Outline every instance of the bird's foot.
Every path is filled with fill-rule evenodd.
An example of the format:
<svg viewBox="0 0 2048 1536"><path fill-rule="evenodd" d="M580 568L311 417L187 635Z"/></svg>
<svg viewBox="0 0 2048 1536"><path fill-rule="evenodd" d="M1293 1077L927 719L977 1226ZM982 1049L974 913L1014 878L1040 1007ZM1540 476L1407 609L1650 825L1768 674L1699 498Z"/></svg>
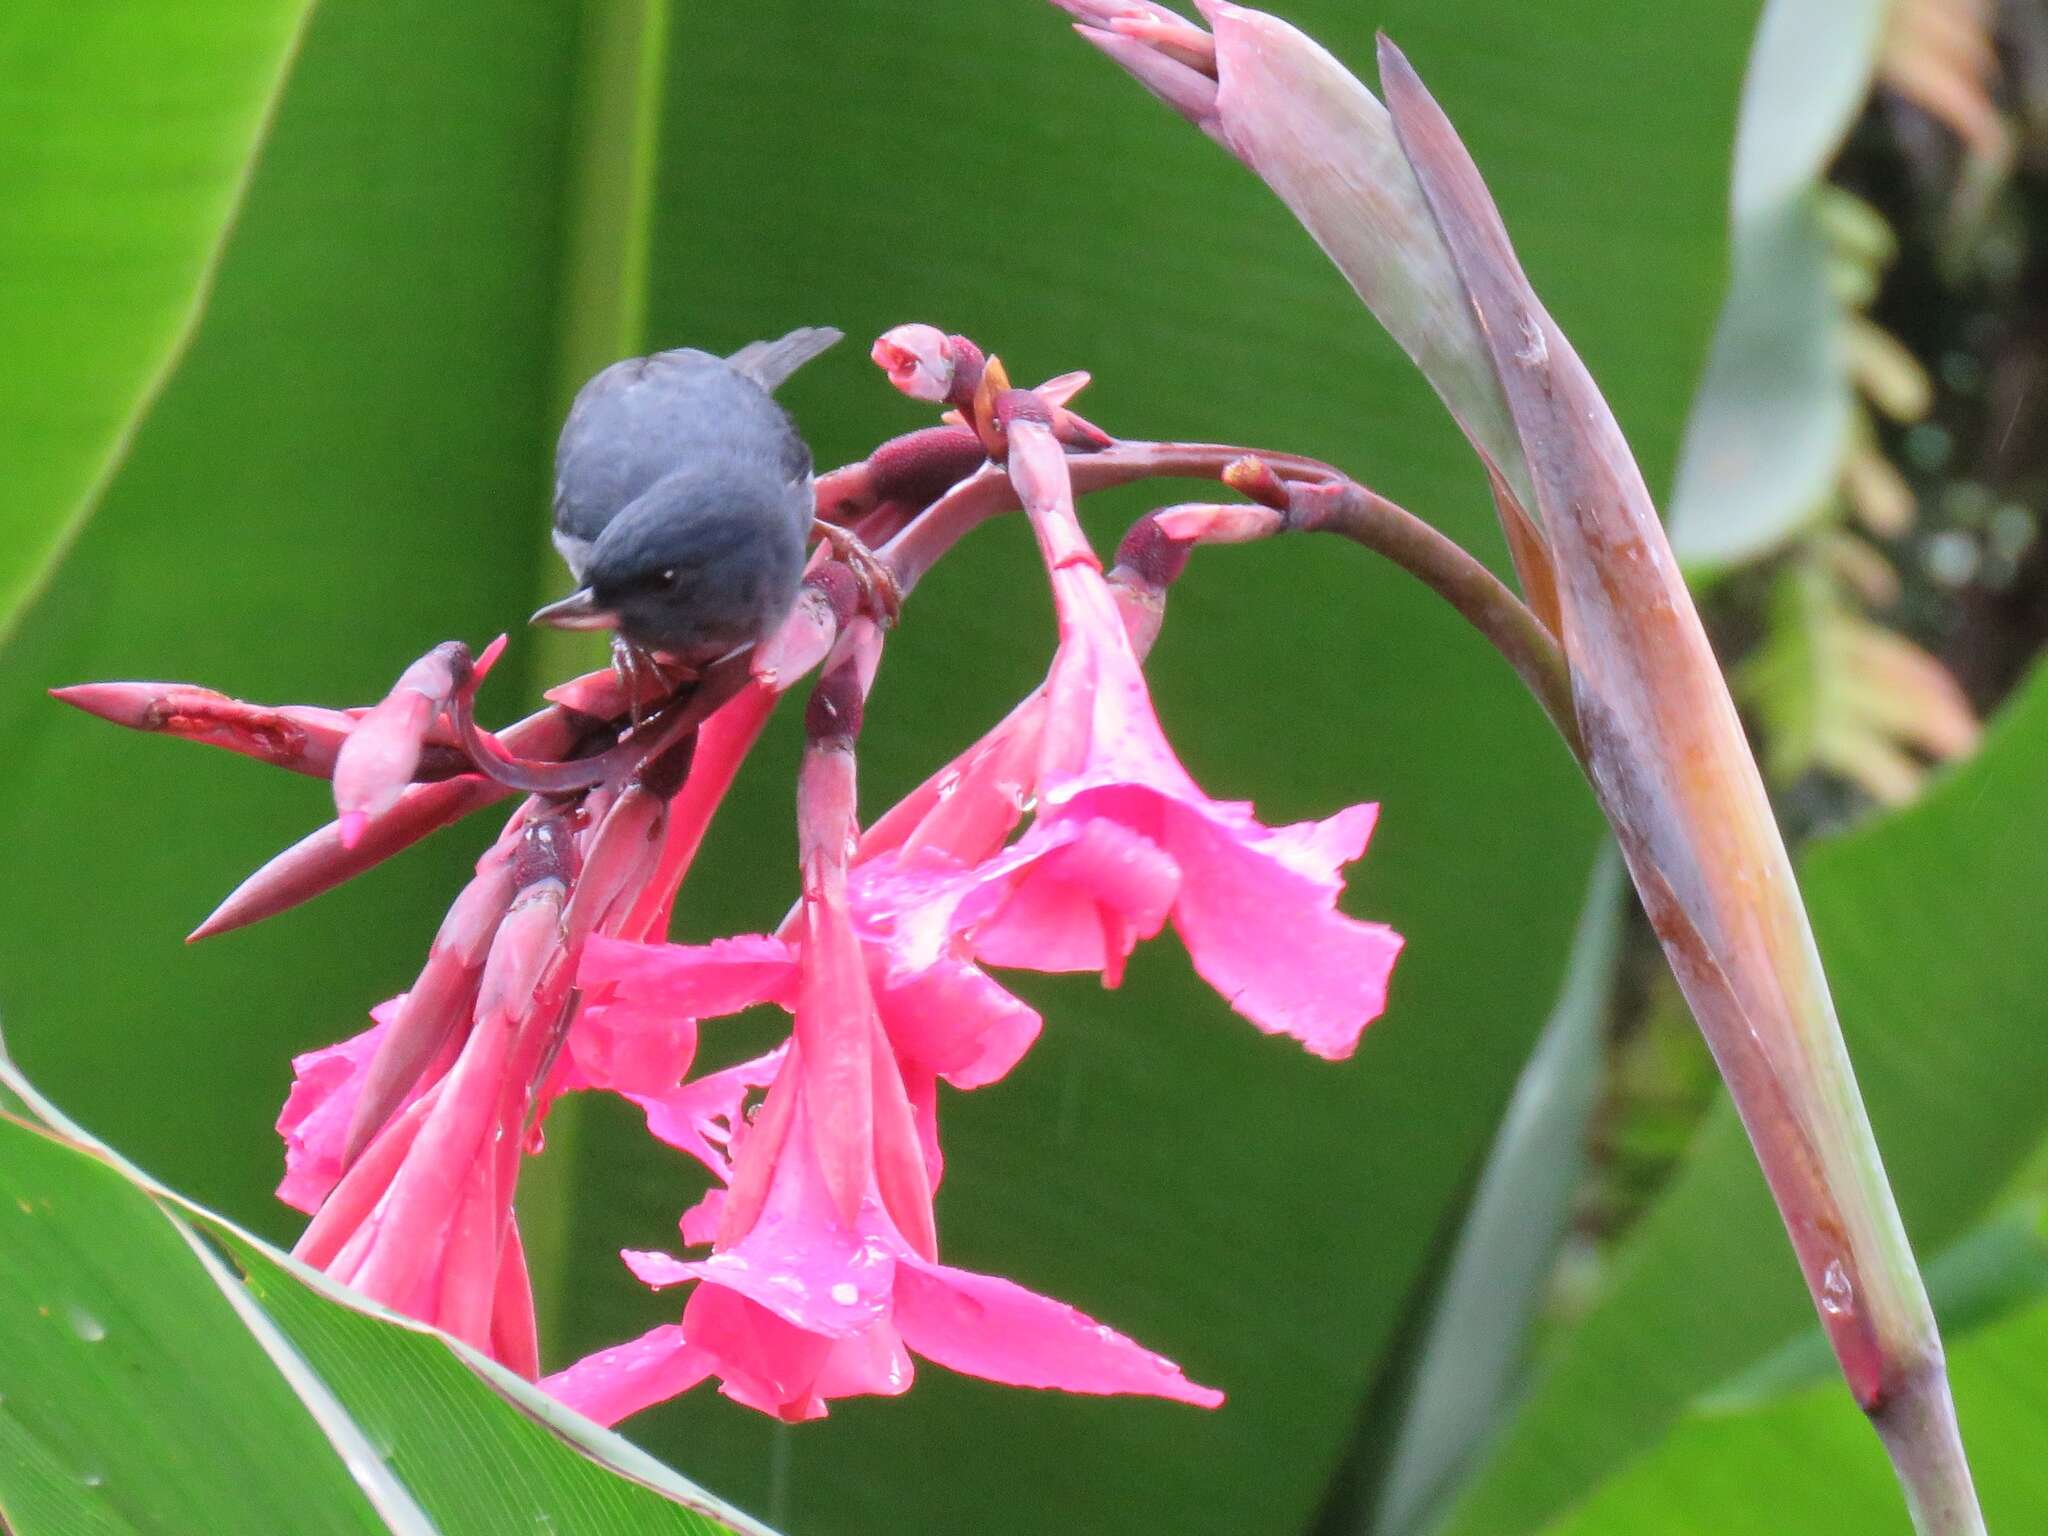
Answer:
<svg viewBox="0 0 2048 1536"><path fill-rule="evenodd" d="M637 731L646 717L642 702L655 702L694 674L690 668L667 666L653 651L615 634L611 643L611 666L628 701L629 728Z"/></svg>
<svg viewBox="0 0 2048 1536"><path fill-rule="evenodd" d="M813 528L832 547L835 558L848 567L858 583L865 611L884 628L892 627L900 618L903 598L901 588L886 563L848 529L817 518Z"/></svg>

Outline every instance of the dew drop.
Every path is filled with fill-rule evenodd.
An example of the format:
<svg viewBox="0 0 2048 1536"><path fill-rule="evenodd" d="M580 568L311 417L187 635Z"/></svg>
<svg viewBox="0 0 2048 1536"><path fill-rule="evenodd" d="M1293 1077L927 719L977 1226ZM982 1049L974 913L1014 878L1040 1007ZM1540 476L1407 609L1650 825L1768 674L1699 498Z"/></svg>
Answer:
<svg viewBox="0 0 2048 1536"><path fill-rule="evenodd" d="M834 1284L830 1289L830 1298L837 1304L843 1306L852 1306L859 1300L858 1288L851 1282L842 1281Z"/></svg>
<svg viewBox="0 0 2048 1536"><path fill-rule="evenodd" d="M97 1489L103 1486L105 1481L104 1474L97 1471L85 1471L81 1476L81 1482L86 1489Z"/></svg>
<svg viewBox="0 0 2048 1536"><path fill-rule="evenodd" d="M82 1340L88 1343L96 1343L105 1339L107 1331L103 1323L81 1307L73 1305L67 1309L67 1320L74 1333Z"/></svg>
<svg viewBox="0 0 2048 1536"><path fill-rule="evenodd" d="M1853 1287L1843 1263L1838 1259L1830 1261L1825 1268L1822 1279L1820 1302L1823 1312L1830 1316L1840 1317L1848 1314L1854 1307Z"/></svg>

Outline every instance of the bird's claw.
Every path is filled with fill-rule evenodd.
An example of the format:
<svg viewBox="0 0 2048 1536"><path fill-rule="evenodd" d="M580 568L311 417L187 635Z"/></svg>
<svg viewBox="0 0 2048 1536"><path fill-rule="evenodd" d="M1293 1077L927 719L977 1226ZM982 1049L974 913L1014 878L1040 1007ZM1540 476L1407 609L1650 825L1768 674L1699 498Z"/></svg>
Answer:
<svg viewBox="0 0 2048 1536"><path fill-rule="evenodd" d="M691 674L684 667L681 678L652 651L615 633L611 643L611 666L628 700L629 730L638 730L646 717L642 707L643 695L658 699ZM651 693L647 682L650 677L654 681Z"/></svg>
<svg viewBox="0 0 2048 1536"><path fill-rule="evenodd" d="M814 521L814 528L831 547L835 558L849 569L858 584L865 611L884 628L893 627L900 617L902 608L902 591L888 565L847 528L818 519Z"/></svg>

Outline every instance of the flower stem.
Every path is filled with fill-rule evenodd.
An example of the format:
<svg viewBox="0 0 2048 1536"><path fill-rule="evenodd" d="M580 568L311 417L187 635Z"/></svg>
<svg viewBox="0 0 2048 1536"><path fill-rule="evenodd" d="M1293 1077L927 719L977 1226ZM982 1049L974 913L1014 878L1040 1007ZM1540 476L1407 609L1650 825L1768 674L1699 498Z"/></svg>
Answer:
<svg viewBox="0 0 2048 1536"><path fill-rule="evenodd" d="M1922 1536L1985 1536L1986 1530L1962 1444L1938 1340L1931 1339L1920 1365L1868 1413L1899 1478L1915 1529Z"/></svg>
<svg viewBox="0 0 2048 1536"><path fill-rule="evenodd" d="M1573 708L1570 676L1560 647L1531 610L1492 571L1454 541L1397 504L1348 479L1335 485L1295 491L1289 526L1338 534L1382 555L1435 591L1491 643L1527 686L1573 754L1583 765L1585 754Z"/></svg>

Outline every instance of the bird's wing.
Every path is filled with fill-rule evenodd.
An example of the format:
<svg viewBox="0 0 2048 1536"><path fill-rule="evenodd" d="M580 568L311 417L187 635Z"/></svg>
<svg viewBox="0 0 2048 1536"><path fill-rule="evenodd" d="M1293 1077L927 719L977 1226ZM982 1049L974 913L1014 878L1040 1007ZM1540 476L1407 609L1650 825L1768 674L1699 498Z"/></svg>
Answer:
<svg viewBox="0 0 2048 1536"><path fill-rule="evenodd" d="M779 339L758 341L739 349L726 360L733 369L751 379L771 394L799 368L841 340L843 333L833 327L808 327L794 330Z"/></svg>

